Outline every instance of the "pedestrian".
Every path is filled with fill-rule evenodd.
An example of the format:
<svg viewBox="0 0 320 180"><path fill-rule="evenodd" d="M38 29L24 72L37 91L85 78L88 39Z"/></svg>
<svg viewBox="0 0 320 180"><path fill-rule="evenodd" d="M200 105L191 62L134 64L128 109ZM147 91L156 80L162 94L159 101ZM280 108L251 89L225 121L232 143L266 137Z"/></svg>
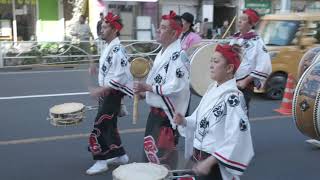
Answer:
<svg viewBox="0 0 320 180"><path fill-rule="evenodd" d="M186 51L190 48L197 44L201 42L201 37L196 33L195 32L193 28L194 24L193 25L194 17L191 13L186 12L181 16L182 20L183 27L182 29L182 33L180 39L181 39L182 49Z"/></svg>
<svg viewBox="0 0 320 180"><path fill-rule="evenodd" d="M86 16L82 15L79 18L79 20L72 29L71 34L73 36L78 40L80 41L79 47L87 53L90 53L90 37L93 38L93 36L90 29L89 25L86 22Z"/></svg>
<svg viewBox="0 0 320 180"><path fill-rule="evenodd" d="M89 149L91 152L94 160L96 160L95 164L86 171L87 174L91 175L103 172L108 170L108 164L125 164L129 160L122 144L117 126L117 116L120 110L121 99L126 95L133 97L132 86L132 78L129 69L128 55L127 55L123 46L121 45L119 40L120 32L123 27L120 17L109 12L102 23L101 36L106 42L106 44L99 60L99 72L98 76L99 84L99 88L91 89L90 92L91 96L95 97L99 102L98 112L94 122L94 126L89 138Z"/></svg>
<svg viewBox="0 0 320 180"><path fill-rule="evenodd" d="M208 35L211 35L207 33L211 30L208 29L210 29L209 25L208 18L204 18L204 20L202 24L201 25L200 32L200 36L205 39L208 39Z"/></svg>
<svg viewBox="0 0 320 180"><path fill-rule="evenodd" d="M239 89L243 92L246 102L248 109L249 107L249 103L255 87L258 89L263 88L265 82L270 74L272 69L270 57L265 46L263 41L259 35L253 29L259 20L259 16L257 12L251 9L245 9L243 13L239 18L238 26L239 32L233 35L230 44L237 44L242 47L243 55L243 59L238 70L235 75L237 81L237 85Z"/></svg>
<svg viewBox="0 0 320 180"><path fill-rule="evenodd" d="M176 15L175 11L170 11L169 15L163 15L159 28L157 31L157 41L162 45L162 49L156 56L153 67L148 75L146 82L134 82L134 93L142 93L146 92L146 101L150 108L150 112L147 121L144 139L144 161L160 164L166 164L170 169L175 169L177 164L178 158L176 147L179 135L176 126L173 122L173 117L175 112L185 114L187 109L190 96L189 83L189 61L185 52L183 51L179 37L182 31L182 24L181 17Z"/></svg>
<svg viewBox="0 0 320 180"><path fill-rule="evenodd" d="M104 14L102 12L99 14L100 18L100 19L97 23L97 35L99 39L101 35L101 27L104 20Z"/></svg>
<svg viewBox="0 0 320 180"><path fill-rule="evenodd" d="M224 20L223 23L222 27L220 29L219 36L221 39L226 32L229 26L229 21L228 20ZM225 37L229 37L231 33L230 34L230 30L225 36Z"/></svg>
<svg viewBox="0 0 320 180"><path fill-rule="evenodd" d="M246 111L247 111L243 94L237 89L236 80L233 76L240 64L240 57L238 51L229 45L217 45L216 49L211 60L210 69L211 78L218 83L211 84L198 106L191 116L185 117L180 113L175 113L174 122L179 125L179 132L186 137L186 150L185 148L186 156L189 160L188 165L192 167L197 176L196 180L240 180L239 175L243 174L254 154L252 142L249 122Z"/></svg>

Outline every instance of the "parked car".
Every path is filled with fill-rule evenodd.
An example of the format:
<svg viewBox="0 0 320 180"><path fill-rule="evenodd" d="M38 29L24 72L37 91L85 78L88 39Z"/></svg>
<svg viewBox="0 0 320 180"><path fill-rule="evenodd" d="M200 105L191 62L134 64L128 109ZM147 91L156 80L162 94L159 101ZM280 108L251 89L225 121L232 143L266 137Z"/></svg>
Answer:
<svg viewBox="0 0 320 180"><path fill-rule="evenodd" d="M256 28L257 31L264 41L266 45L272 60L272 73L269 77L263 90L266 96L271 99L281 99L284 93L284 91L288 74L291 73L297 81L298 67L299 63L304 53L311 48L318 45L319 41L320 25L320 13L289 13L287 14L276 14L266 15L260 19L262 20Z"/></svg>

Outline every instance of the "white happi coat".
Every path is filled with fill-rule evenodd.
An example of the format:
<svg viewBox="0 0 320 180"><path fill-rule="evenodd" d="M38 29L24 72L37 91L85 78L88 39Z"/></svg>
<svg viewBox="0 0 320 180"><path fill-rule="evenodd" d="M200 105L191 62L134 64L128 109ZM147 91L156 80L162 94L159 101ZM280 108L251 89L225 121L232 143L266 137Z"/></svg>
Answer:
<svg viewBox="0 0 320 180"><path fill-rule="evenodd" d="M190 67L188 58L186 54L182 49L180 40L176 40L176 41L169 45L164 52L160 51L157 55L152 68L147 78L146 83L152 86L153 92L146 92L146 101L149 105L153 107L162 108L165 112L169 119L174 129L176 126L173 122L173 117L175 112L178 112L182 114L186 113L190 97L189 80Z"/></svg>
<svg viewBox="0 0 320 180"><path fill-rule="evenodd" d="M192 153L192 146L197 149L208 153L215 157L218 161L221 174L224 180L228 180L239 179L239 175L241 175L247 167L254 154L249 123L247 115L247 110L244 98L241 92L237 88L235 79L232 79L218 86L214 84L210 85L206 93L203 97L199 105L192 115L186 118L186 126L179 126L179 129L182 135L186 137L186 158L190 157Z"/></svg>
<svg viewBox="0 0 320 180"><path fill-rule="evenodd" d="M115 38L108 44L106 44L99 60L99 74L98 76L99 86L103 87L108 86L116 90L118 90L132 97L133 95L132 89L133 85L133 79L130 72L130 64L128 61L128 57L126 52L124 48L120 43L119 38Z"/></svg>
<svg viewBox="0 0 320 180"><path fill-rule="evenodd" d="M254 83L255 87L259 88L263 88L265 82L272 71L271 60L263 41L260 36L259 36L252 30L245 34L252 34L248 36L244 35L240 35L240 33L237 33L230 42L231 45L236 44L241 45L243 53L242 61L235 75L236 79L239 80L243 79L250 75L250 76L254 77Z"/></svg>

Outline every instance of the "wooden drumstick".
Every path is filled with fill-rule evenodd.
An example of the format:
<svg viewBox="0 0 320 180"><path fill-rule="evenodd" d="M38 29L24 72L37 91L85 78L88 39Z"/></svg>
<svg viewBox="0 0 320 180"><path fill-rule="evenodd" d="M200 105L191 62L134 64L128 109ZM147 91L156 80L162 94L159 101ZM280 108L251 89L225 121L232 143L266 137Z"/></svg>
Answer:
<svg viewBox="0 0 320 180"><path fill-rule="evenodd" d="M151 65L147 59L140 57L139 57L132 60L130 68L131 73L135 79L135 80L139 80L143 78L148 74L151 67ZM136 124L139 116L138 109L139 94L134 94L133 114L133 118L132 123L135 124Z"/></svg>
<svg viewBox="0 0 320 180"><path fill-rule="evenodd" d="M139 115L138 112L139 114L138 109L139 96L138 94L134 94L134 98L133 109L133 119L132 124L136 124L136 123L138 119Z"/></svg>

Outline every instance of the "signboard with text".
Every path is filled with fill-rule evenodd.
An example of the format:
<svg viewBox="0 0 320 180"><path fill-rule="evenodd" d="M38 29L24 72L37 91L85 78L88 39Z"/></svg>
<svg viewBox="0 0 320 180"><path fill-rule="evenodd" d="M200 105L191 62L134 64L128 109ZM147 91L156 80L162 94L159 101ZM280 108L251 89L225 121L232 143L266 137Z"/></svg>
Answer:
<svg viewBox="0 0 320 180"><path fill-rule="evenodd" d="M271 12L271 1L269 0L245 0L245 8L250 8L255 10L261 15L270 14Z"/></svg>

